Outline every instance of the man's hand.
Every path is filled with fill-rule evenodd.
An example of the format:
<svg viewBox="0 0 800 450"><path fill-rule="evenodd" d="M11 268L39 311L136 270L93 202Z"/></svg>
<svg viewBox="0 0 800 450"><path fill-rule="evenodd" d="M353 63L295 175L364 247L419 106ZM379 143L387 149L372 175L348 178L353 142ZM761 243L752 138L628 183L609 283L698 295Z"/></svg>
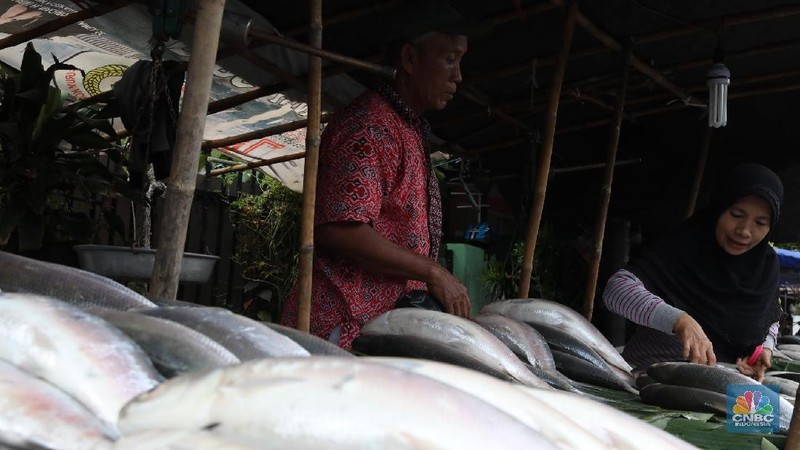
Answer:
<svg viewBox="0 0 800 450"><path fill-rule="evenodd" d="M673 328L674 333L678 336L683 345L683 358L691 362L710 365L716 365L716 357L713 350L713 346L711 342L707 337L699 324L688 314L684 313L678 317Z"/></svg>
<svg viewBox="0 0 800 450"><path fill-rule="evenodd" d="M439 267L434 273L428 285L431 294L442 303L447 312L465 318L470 318L471 307L467 289L459 280L444 268Z"/></svg>
<svg viewBox="0 0 800 450"><path fill-rule="evenodd" d="M769 348L764 348L756 362L752 366L746 363L748 357L738 358L736 363L738 369L741 373L754 379L759 382L763 382L766 370L771 368L771 362L772 352Z"/></svg>

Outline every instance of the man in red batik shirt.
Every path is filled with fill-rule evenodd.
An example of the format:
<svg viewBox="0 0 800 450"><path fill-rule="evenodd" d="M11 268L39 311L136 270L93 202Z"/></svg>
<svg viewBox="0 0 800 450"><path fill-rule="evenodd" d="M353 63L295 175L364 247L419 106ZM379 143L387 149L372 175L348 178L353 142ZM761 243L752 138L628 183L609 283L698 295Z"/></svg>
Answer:
<svg viewBox="0 0 800 450"><path fill-rule="evenodd" d="M315 246L311 314L311 332L349 349L364 323L393 308L400 297L412 290L425 290L441 303L446 312L469 317L470 303L465 286L437 262L442 229L441 199L437 181L426 148L429 126L421 114L427 110L442 110L453 97L461 80L460 63L467 49L467 39L461 30L471 26L446 4L436 1L419 2L417 13L437 17L426 29L407 30L392 56L397 73L393 82L368 90L336 115L324 130L321 141L315 215ZM296 327L298 297L296 288L288 300L281 323Z"/></svg>

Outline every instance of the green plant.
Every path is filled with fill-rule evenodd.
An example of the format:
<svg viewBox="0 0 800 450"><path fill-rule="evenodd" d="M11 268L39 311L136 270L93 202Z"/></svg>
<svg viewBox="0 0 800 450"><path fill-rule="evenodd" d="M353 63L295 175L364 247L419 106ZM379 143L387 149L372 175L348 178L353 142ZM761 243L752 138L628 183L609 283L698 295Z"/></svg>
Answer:
<svg viewBox="0 0 800 450"><path fill-rule="evenodd" d="M112 172L97 159L100 149L118 161L122 159L98 130L114 137L114 130L107 120L99 118L99 112L89 107L73 108L65 106L66 95L50 85L56 70L80 70L73 66L57 61L45 70L41 57L30 43L26 47L19 73L3 67L0 71L0 185L0 246L5 246L16 231L18 252L40 248L44 241L88 241L95 230L95 223L89 212L93 199L104 199L127 191L124 175ZM112 227L119 226L119 220L106 212L106 217Z"/></svg>
<svg viewBox="0 0 800 450"><path fill-rule="evenodd" d="M236 200L231 203L231 217L237 232L234 260L241 266L243 277L251 282L246 287L246 295L253 301L266 301L269 305L270 314L277 313L296 280L298 275L300 220L302 208L302 196L272 178L263 176L260 184L263 191L260 195L243 194Z"/></svg>
<svg viewBox="0 0 800 450"><path fill-rule="evenodd" d="M560 302L568 305L574 302L576 297L580 295L581 280L577 281L584 267L574 267L574 258L569 258L571 241L556 234L551 225L546 223L540 228L534 259L530 282L529 297L541 298ZM524 241L513 242L506 258L502 261L495 257L492 257L482 275L482 279L492 298L499 299L517 298L524 255Z"/></svg>

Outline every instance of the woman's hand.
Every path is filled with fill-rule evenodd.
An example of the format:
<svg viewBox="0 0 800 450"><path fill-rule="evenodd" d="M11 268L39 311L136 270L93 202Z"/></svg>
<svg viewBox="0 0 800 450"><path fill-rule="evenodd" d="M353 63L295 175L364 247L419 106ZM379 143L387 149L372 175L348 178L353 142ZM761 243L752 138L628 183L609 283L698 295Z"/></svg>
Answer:
<svg viewBox="0 0 800 450"><path fill-rule="evenodd" d="M676 321L673 327L673 331L679 338L683 345L683 358L691 362L710 365L716 365L716 358L711 341L707 337L699 324L687 313L683 313Z"/></svg>
<svg viewBox="0 0 800 450"><path fill-rule="evenodd" d="M754 379L759 382L763 382L766 370L771 368L772 349L764 348L755 363L752 365L747 364L747 357L738 358L736 363L738 369L741 373Z"/></svg>

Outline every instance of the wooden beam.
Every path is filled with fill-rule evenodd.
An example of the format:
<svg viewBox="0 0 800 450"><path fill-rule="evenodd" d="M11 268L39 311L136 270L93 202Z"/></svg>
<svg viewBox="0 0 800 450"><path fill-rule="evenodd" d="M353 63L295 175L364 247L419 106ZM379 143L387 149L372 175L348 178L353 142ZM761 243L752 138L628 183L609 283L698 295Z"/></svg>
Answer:
<svg viewBox="0 0 800 450"><path fill-rule="evenodd" d="M525 298L529 296L530 281L533 270L533 263L537 238L543 210L552 154L561 88L565 74L576 21L579 14L577 2L571 2L566 8L562 36L562 43L552 85L550 89L550 99L546 116L543 144L539 155L533 204L531 209L526 236L518 293L518 298Z"/></svg>
<svg viewBox="0 0 800 450"><path fill-rule="evenodd" d="M633 44L649 43L701 31L706 27L710 28L727 27L743 24L787 17L800 14L800 6L783 6L761 11L729 16L722 18L715 18L679 27L642 34L630 38ZM466 83L469 85L529 70L535 59L538 67L546 67L555 64L556 59L554 55L541 55L528 61L512 65L481 74L470 74ZM572 51L569 59L574 59L606 53L610 48L605 45ZM561 1L553 2L560 5Z"/></svg>
<svg viewBox="0 0 800 450"><path fill-rule="evenodd" d="M223 168L213 170L208 173L209 176L216 176L232 172L248 170L265 166L304 158L306 153L303 151L290 154L278 156L276 157L254 161L243 164L239 164Z"/></svg>
<svg viewBox="0 0 800 450"><path fill-rule="evenodd" d="M15 46L43 36L75 23L92 18L114 11L130 4L130 1L119 1L101 3L68 15L51 20L31 28L8 36L0 40L0 50Z"/></svg>
<svg viewBox="0 0 800 450"><path fill-rule="evenodd" d="M705 167L708 157L711 139L714 128L706 126L701 144L696 167L694 181L690 193L684 218L689 218L694 214L697 198L699 194L700 188L704 175Z"/></svg>
<svg viewBox="0 0 800 450"><path fill-rule="evenodd" d="M394 78L396 72L395 68L372 63L365 60L354 58L305 44L261 30L250 30L249 34L258 41L281 45L294 50L319 57L342 64L374 73L390 79Z"/></svg>
<svg viewBox="0 0 800 450"><path fill-rule="evenodd" d="M204 141L201 146L203 150L206 150L234 145L240 143L262 138L295 130L308 126L308 118L294 121L283 123L273 127L253 131L234 136L213 140ZM329 119L330 115L323 115L320 121L325 122Z"/></svg>

